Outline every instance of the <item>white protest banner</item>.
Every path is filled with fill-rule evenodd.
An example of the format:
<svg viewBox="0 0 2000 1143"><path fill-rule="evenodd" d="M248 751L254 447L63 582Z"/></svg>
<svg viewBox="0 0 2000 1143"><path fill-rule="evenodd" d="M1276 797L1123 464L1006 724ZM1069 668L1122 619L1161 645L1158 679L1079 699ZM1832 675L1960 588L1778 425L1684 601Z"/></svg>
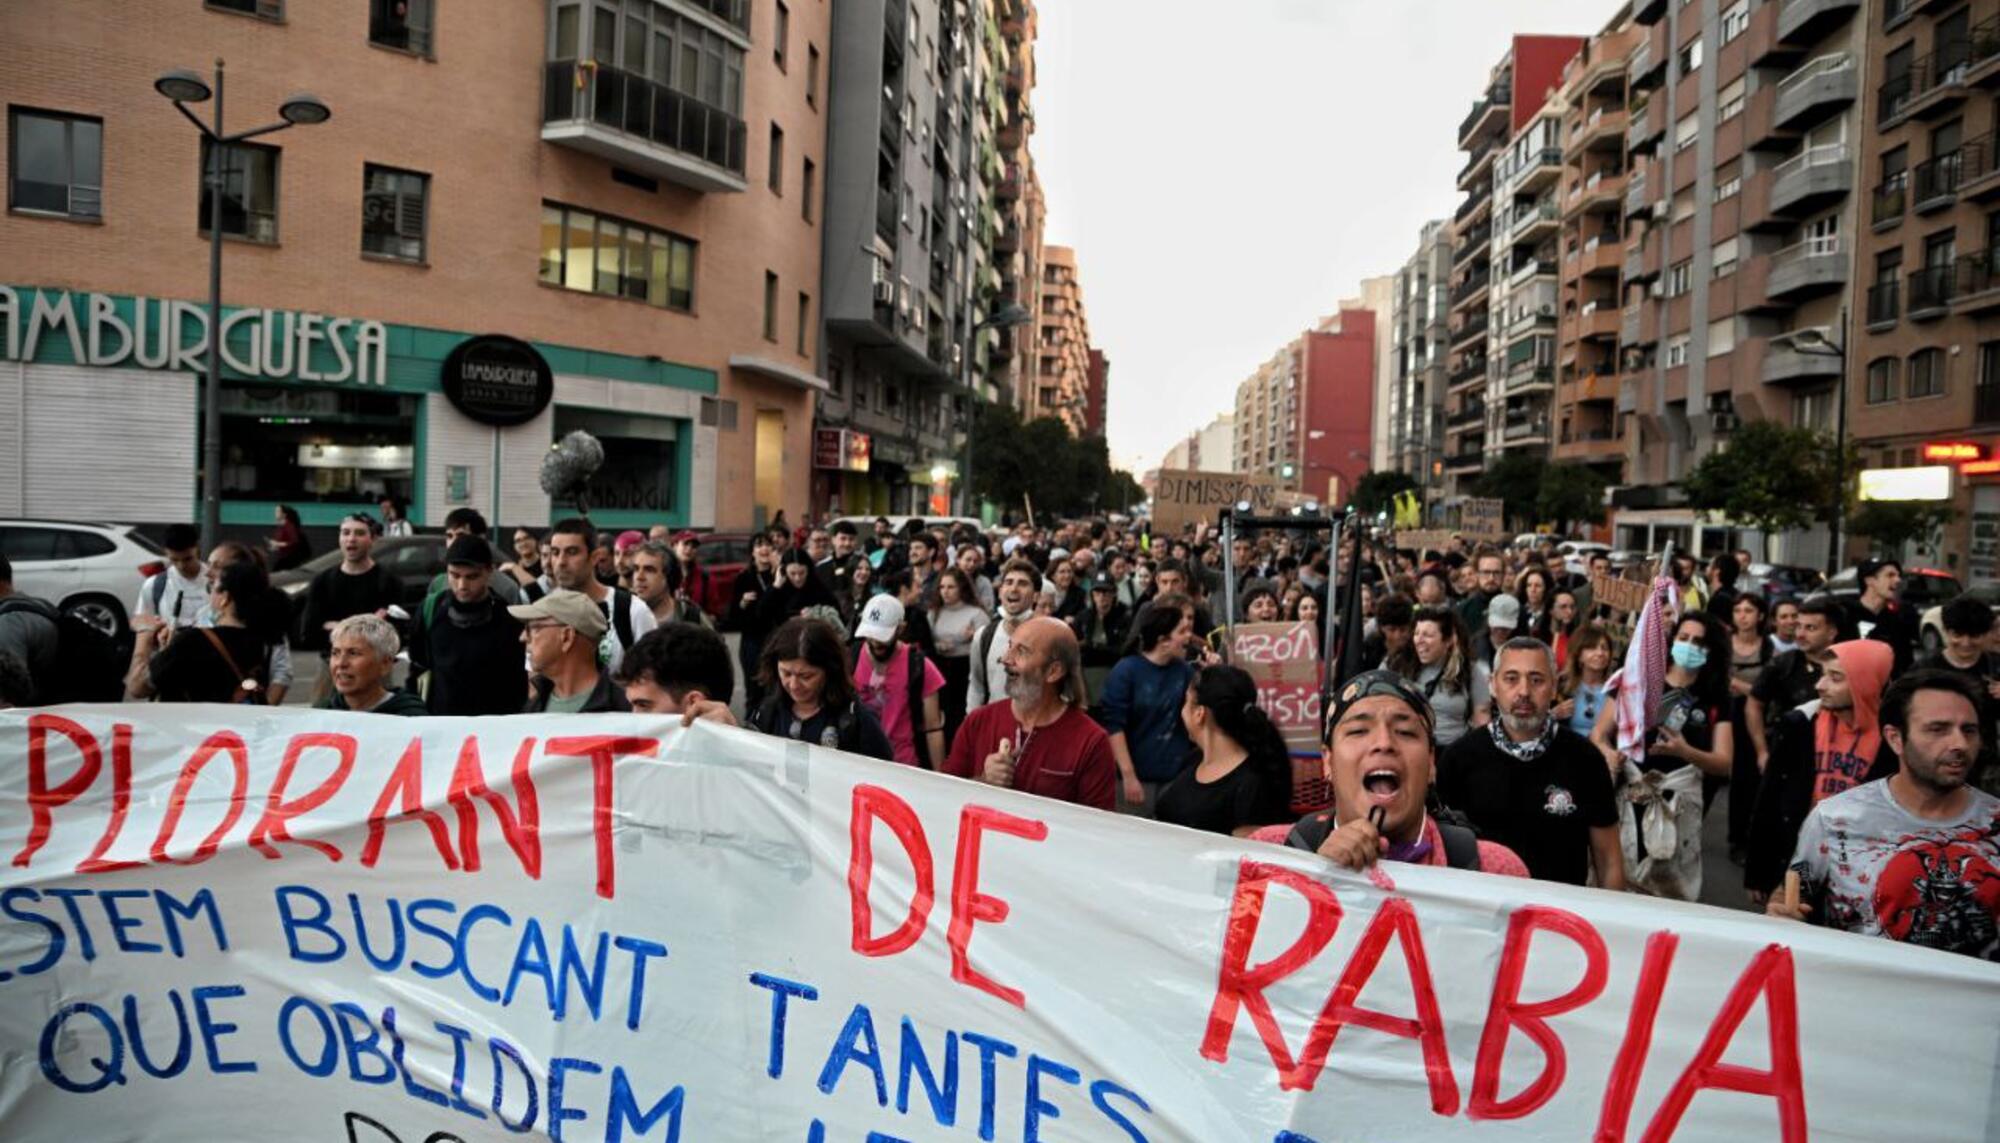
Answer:
<svg viewBox="0 0 2000 1143"><path fill-rule="evenodd" d="M112 706L0 712L0 1137L12 1142L263 1140L441 1143L529 1138L834 1143L1028 1140L1325 1143L1332 1140L1978 1140L1994 1138L2000 967L1962 957L1723 911L1454 870L1390 865L1376 881L1335 871L1316 855L1159 825L770 738L623 715L428 720L227 706Z"/></svg>

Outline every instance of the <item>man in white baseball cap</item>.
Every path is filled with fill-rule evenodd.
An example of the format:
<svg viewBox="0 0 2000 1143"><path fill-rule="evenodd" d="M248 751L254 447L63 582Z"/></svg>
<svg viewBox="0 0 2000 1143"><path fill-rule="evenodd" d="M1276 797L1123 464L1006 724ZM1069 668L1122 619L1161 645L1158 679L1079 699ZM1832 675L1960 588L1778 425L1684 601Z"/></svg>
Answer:
<svg viewBox="0 0 2000 1143"><path fill-rule="evenodd" d="M854 674L859 701L869 707L877 716L890 741L896 762L940 769L945 759L944 721L937 696L946 683L938 667L928 660L919 647L897 640L904 618L904 607L893 594L873 596L864 608L855 632L857 644ZM919 727L923 746L919 750Z"/></svg>

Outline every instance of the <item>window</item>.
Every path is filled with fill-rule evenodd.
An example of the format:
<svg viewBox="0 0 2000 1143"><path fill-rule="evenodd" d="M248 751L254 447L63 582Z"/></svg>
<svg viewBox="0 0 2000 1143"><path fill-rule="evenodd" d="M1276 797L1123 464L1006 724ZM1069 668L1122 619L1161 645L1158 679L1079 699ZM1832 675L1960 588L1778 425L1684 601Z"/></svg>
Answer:
<svg viewBox="0 0 2000 1143"><path fill-rule="evenodd" d="M414 53L428 57L433 54L434 18L434 0L371 0L369 39L375 45Z"/></svg>
<svg viewBox="0 0 2000 1143"><path fill-rule="evenodd" d="M782 195L783 191L784 131L774 122L770 128L767 182L772 193Z"/></svg>
<svg viewBox="0 0 2000 1143"><path fill-rule="evenodd" d="M1736 328L1734 319L1726 319L1708 324L1706 331L1706 353L1711 357L1723 355L1732 352L1736 346Z"/></svg>
<svg viewBox="0 0 2000 1143"><path fill-rule="evenodd" d="M1677 152L1693 145L1698 137L1699 131L1699 113L1689 113L1677 122L1674 135L1674 150Z"/></svg>
<svg viewBox="0 0 2000 1143"><path fill-rule="evenodd" d="M1723 11L1721 18L1721 44L1726 46L1746 30L1749 22L1749 0L1738 0Z"/></svg>
<svg viewBox="0 0 2000 1143"><path fill-rule="evenodd" d="M1681 49L1678 56L1679 64L1679 74L1683 77L1696 71L1700 68L1703 58L1703 47L1701 38L1697 36Z"/></svg>
<svg viewBox="0 0 2000 1143"><path fill-rule="evenodd" d="M697 243L678 235L544 202L541 227L540 281L550 285L580 291L627 297L673 310L692 310Z"/></svg>
<svg viewBox="0 0 2000 1143"><path fill-rule="evenodd" d="M91 219L101 217L102 124L101 120L10 108L9 121L9 209Z"/></svg>
<svg viewBox="0 0 2000 1143"><path fill-rule="evenodd" d="M1908 360L1907 397L1911 399L1942 395L1945 391L1945 358L1941 348L1925 348L1911 355Z"/></svg>
<svg viewBox="0 0 2000 1143"><path fill-rule="evenodd" d="M427 212L428 175L365 163L362 205L362 251L369 255L418 263L424 262Z"/></svg>
<svg viewBox="0 0 2000 1143"><path fill-rule="evenodd" d="M809 44L808 51L806 81L806 101L809 106L817 108L817 93L821 64L821 54L816 46Z"/></svg>
<svg viewBox="0 0 2000 1143"><path fill-rule="evenodd" d="M235 12L274 21L283 21L283 0L205 0L205 6L211 9Z"/></svg>
<svg viewBox="0 0 2000 1143"><path fill-rule="evenodd" d="M789 8L780 0L775 7L775 16L773 32L773 50L774 60L781 71L785 70L787 63L789 28Z"/></svg>
<svg viewBox="0 0 2000 1143"><path fill-rule="evenodd" d="M1903 256L1901 248L1891 248L1877 253L1876 260L1875 280L1879 282L1892 282L1900 277Z"/></svg>
<svg viewBox="0 0 2000 1143"><path fill-rule="evenodd" d="M220 392L221 439L228 443L230 462L223 468L221 494L224 499L371 505L382 495L410 497L416 493L417 418L423 397L382 392L371 386L308 387L238 383L225 378Z"/></svg>
<svg viewBox="0 0 2000 1143"><path fill-rule="evenodd" d="M1897 398L1899 361L1895 358L1880 358L1868 364L1866 383L1866 401L1872 405L1892 401Z"/></svg>
<svg viewBox="0 0 2000 1143"><path fill-rule="evenodd" d="M777 313L779 282L778 275L774 272L766 271L763 298L763 336L767 341L776 342L778 338Z"/></svg>
<svg viewBox="0 0 2000 1143"><path fill-rule="evenodd" d="M802 161L801 190L801 204L802 218L808 223L812 223L814 216L814 198L816 187L816 167L812 159L805 157Z"/></svg>
<svg viewBox="0 0 2000 1143"><path fill-rule="evenodd" d="M1738 259L1739 241L1738 237L1731 237L1715 245L1712 251L1712 277L1719 278L1727 276L1735 271Z"/></svg>
<svg viewBox="0 0 2000 1143"><path fill-rule="evenodd" d="M808 354L808 347L810 323L810 295L802 290L797 297L797 321L796 352L802 356Z"/></svg>
<svg viewBox="0 0 2000 1143"><path fill-rule="evenodd" d="M1666 279L1665 292L1667 297L1678 297L1688 293L1691 286L1691 260L1685 260L1669 268Z"/></svg>
<svg viewBox="0 0 2000 1143"><path fill-rule="evenodd" d="M1745 104L1745 85L1743 77L1739 77L1721 89L1717 97L1718 108L1717 115L1718 124L1730 120L1742 112Z"/></svg>
<svg viewBox="0 0 2000 1143"><path fill-rule="evenodd" d="M1665 366L1671 368L1686 366L1688 359L1688 352L1691 340L1689 334L1679 334L1668 339L1665 354Z"/></svg>
<svg viewBox="0 0 2000 1143"><path fill-rule="evenodd" d="M1670 221L1677 224L1692 219L1696 211L1694 188L1690 187L1677 192L1672 199L1670 209Z"/></svg>
<svg viewBox="0 0 2000 1143"><path fill-rule="evenodd" d="M221 202L222 230L225 234L263 243L275 243L277 239L277 187L279 152L276 147L253 143L237 143L226 147L222 157ZM204 137L201 148L201 192L197 225L202 233L207 234L211 205L209 175L212 143Z"/></svg>
<svg viewBox="0 0 2000 1143"><path fill-rule="evenodd" d="M1740 161L1733 161L1716 170L1712 201L1719 203L1737 195L1741 190Z"/></svg>
<svg viewBox="0 0 2000 1143"><path fill-rule="evenodd" d="M1806 222L1801 228L1801 243L1810 245L1812 254L1826 254L1837 253L1839 249L1838 230L1839 214L1830 214Z"/></svg>

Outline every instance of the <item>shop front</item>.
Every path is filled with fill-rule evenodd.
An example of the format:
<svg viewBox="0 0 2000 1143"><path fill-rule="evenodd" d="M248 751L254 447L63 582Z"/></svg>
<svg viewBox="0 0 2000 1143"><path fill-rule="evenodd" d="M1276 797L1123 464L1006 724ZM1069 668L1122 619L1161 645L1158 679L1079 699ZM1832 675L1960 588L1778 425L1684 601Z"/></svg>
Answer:
<svg viewBox="0 0 2000 1143"><path fill-rule="evenodd" d="M574 429L590 432L603 444L607 460L583 496L599 526L714 526L717 375L700 367L566 346L293 311L225 307L221 350L222 492L225 525L263 527L281 504L294 507L307 525L327 526L388 496L404 500L417 524L435 526L456 506L475 507L497 524L544 523L575 510L541 491L540 463L553 442ZM208 329L204 307L185 301L0 285L0 426L0 514L160 523L193 520L200 509L201 403Z"/></svg>

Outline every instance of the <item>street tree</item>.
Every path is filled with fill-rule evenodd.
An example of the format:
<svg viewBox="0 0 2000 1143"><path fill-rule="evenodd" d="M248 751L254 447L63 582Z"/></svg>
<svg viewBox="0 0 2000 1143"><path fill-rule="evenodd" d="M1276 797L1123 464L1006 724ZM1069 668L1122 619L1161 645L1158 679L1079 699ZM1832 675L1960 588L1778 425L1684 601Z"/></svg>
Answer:
<svg viewBox="0 0 2000 1143"><path fill-rule="evenodd" d="M1573 522L1587 520L1598 521L1603 513L1603 501L1606 482L1598 472L1585 465L1572 463L1554 463L1544 469L1534 508L1539 519L1554 522L1559 533L1567 534Z"/></svg>
<svg viewBox="0 0 2000 1143"><path fill-rule="evenodd" d="M1546 462L1542 457L1519 450L1510 450L1497 461L1489 465L1472 486L1474 496L1502 499L1508 519L1518 522L1532 522L1536 516Z"/></svg>
<svg viewBox="0 0 2000 1143"><path fill-rule="evenodd" d="M1349 498L1348 507L1361 516L1372 516L1385 511L1393 513L1395 497L1400 493L1419 490L1419 483L1407 473L1397 470L1369 470L1358 479Z"/></svg>
<svg viewBox="0 0 2000 1143"><path fill-rule="evenodd" d="M1721 513L1737 524L1753 527L1763 533L1767 547L1777 533L1804 528L1829 518L1836 502L1831 490L1837 487L1834 444L1822 432L1766 420L1748 421L1735 430L1725 446L1705 455L1682 481L1692 508Z"/></svg>

